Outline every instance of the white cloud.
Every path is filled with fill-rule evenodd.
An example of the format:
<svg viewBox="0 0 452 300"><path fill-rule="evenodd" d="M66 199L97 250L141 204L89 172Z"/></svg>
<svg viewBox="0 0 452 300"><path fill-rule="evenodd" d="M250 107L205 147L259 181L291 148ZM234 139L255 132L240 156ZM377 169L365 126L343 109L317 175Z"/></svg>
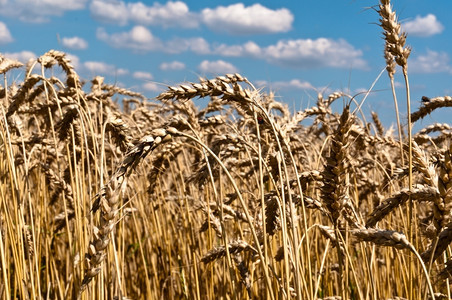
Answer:
<svg viewBox="0 0 452 300"><path fill-rule="evenodd" d="M198 67L199 71L203 73L223 74L232 73L236 73L238 72L238 68L231 64L222 60L213 61L203 60Z"/></svg>
<svg viewBox="0 0 452 300"><path fill-rule="evenodd" d="M19 0L15 1L0 1L0 15L17 18L22 21L40 23L49 21L49 17L54 16L62 16L66 11L75 10L80 10L84 8L88 0L68 0L64 1L58 0Z"/></svg>
<svg viewBox="0 0 452 300"><path fill-rule="evenodd" d="M419 55L410 59L409 62L408 70L414 73L435 73L448 72L452 73L452 67L450 64L450 59L447 53L443 52L438 52L430 50L427 50L427 53L424 55Z"/></svg>
<svg viewBox="0 0 452 300"><path fill-rule="evenodd" d="M102 28L97 29L97 38L107 43L116 48L127 48L135 50L145 51L160 50L162 49L162 44L160 40L152 35L151 31L146 28L142 26L134 26L129 32L125 32L109 34Z"/></svg>
<svg viewBox="0 0 452 300"><path fill-rule="evenodd" d="M126 48L134 50L147 52L150 51L160 51L168 53L180 53L186 51L190 51L199 54L208 54L211 52L209 43L204 38L189 38L185 39L181 38L177 38L163 42L157 37L153 36L150 30L143 26L137 25L127 32L121 32L109 34L102 28L97 29L97 38L107 43L116 48Z"/></svg>
<svg viewBox="0 0 452 300"><path fill-rule="evenodd" d="M129 74L129 70L123 68L119 68L114 65L98 61L89 61L81 62L79 57L73 54L67 53L66 56L69 60L70 64L76 69L79 74L83 74L83 76L95 76L99 75L104 76L123 76ZM29 56L32 54L25 54Z"/></svg>
<svg viewBox="0 0 452 300"><path fill-rule="evenodd" d="M396 88L400 88L405 87L405 83L403 83L400 81L396 81L395 80L394 85ZM390 85L388 82L388 87L390 87ZM410 68L411 66L411 61L410 63Z"/></svg>
<svg viewBox="0 0 452 300"><path fill-rule="evenodd" d="M170 62L165 62L161 64L159 68L164 71L177 70L182 70L186 67L184 63L177 61L174 61Z"/></svg>
<svg viewBox="0 0 452 300"><path fill-rule="evenodd" d="M287 40L280 40L276 44L262 47L251 41L241 45L229 45L223 44L215 45L211 45L204 39L200 37L196 38L177 38L167 41L163 41L156 37L145 27L139 25L134 27L128 32L123 32L108 34L103 28L99 28L97 32L97 37L101 40L106 42L116 48L127 48L144 52L153 51L159 51L169 53L181 53L187 51L202 55L213 54L230 57L251 57L255 59L260 59L277 65L295 68L305 69L320 68L324 67L343 68L366 69L368 68L367 62L362 58L363 55L361 50L356 49L346 41L342 39L336 40L327 38Z"/></svg>
<svg viewBox="0 0 452 300"><path fill-rule="evenodd" d="M147 72L139 71L137 71L133 73L133 77L137 79L140 79L149 80L153 79L153 77L151 73Z"/></svg>
<svg viewBox="0 0 452 300"><path fill-rule="evenodd" d="M114 23L120 25L125 25L128 20L128 10L124 2L120 1L111 1L97 0L93 0L90 5L90 11L92 16L97 20L108 23Z"/></svg>
<svg viewBox="0 0 452 300"><path fill-rule="evenodd" d="M69 60L70 60L70 64L77 70L79 69L80 65L80 60L78 56L68 53L66 55Z"/></svg>
<svg viewBox="0 0 452 300"><path fill-rule="evenodd" d="M115 70L115 74L119 76L123 76L129 74L129 71L127 69L121 68L119 68Z"/></svg>
<svg viewBox="0 0 452 300"><path fill-rule="evenodd" d="M350 67L358 69L367 69L367 63L362 58L362 51L356 49L343 39L336 40L325 38L319 38L315 40L309 39L304 39L280 41L276 44L262 49L263 54L263 58L269 62L285 66L297 68L314 68L325 67L346 68Z"/></svg>
<svg viewBox="0 0 452 300"><path fill-rule="evenodd" d="M4 44L9 43L13 41L13 39L10 33L10 32L7 27L3 22L0 22L0 44Z"/></svg>
<svg viewBox="0 0 452 300"><path fill-rule="evenodd" d="M25 5L23 6L33 4L31 5L36 5L37 7L57 10L61 11L72 10L79 10L84 8L87 1L88 0L67 0L63 1L59 0L20 0L14 2L19 3Z"/></svg>
<svg viewBox="0 0 452 300"><path fill-rule="evenodd" d="M306 81L301 81L298 79L293 79L289 81L282 81L270 82L262 80L258 81L257 82L257 86L262 87L267 87L271 89L284 90L292 89L299 90L311 90L316 88L310 83Z"/></svg>
<svg viewBox="0 0 452 300"><path fill-rule="evenodd" d="M88 48L88 44L87 41L82 38L78 37L74 36L76 37L63 37L62 40L62 45L70 49L77 50L83 50Z"/></svg>
<svg viewBox="0 0 452 300"><path fill-rule="evenodd" d="M96 19L103 22L114 23L120 25L124 25L130 22L142 25L158 25L164 27L175 27L194 28L199 26L198 19L194 14L190 12L188 7L184 2L178 1L170 1L163 5L156 2L150 7L142 2L135 2L125 3L124 1L110 0L93 0L90 6L91 15Z"/></svg>
<svg viewBox="0 0 452 300"><path fill-rule="evenodd" d="M164 90L164 88L155 83L151 82L147 82L142 85L143 89L150 91L159 92Z"/></svg>
<svg viewBox="0 0 452 300"><path fill-rule="evenodd" d="M263 51L262 50L257 44L251 41L248 42L242 45L231 45L221 44L215 47L213 51L214 53L225 56L231 56L235 57L246 56L251 56L257 58L262 58Z"/></svg>
<svg viewBox="0 0 452 300"><path fill-rule="evenodd" d="M290 30L294 19L293 15L288 9L284 8L273 10L263 6L260 4L255 4L251 6L245 7L243 3L237 3L226 7L220 6L214 9L205 8L201 13L201 17L203 21L211 30L216 31L225 32L231 34L260 34L286 32Z"/></svg>
<svg viewBox="0 0 452 300"><path fill-rule="evenodd" d="M214 52L223 56L239 57L245 55L244 47L241 45L231 45L221 44L217 46L216 46L214 50Z"/></svg>
<svg viewBox="0 0 452 300"><path fill-rule="evenodd" d="M141 2L133 3L128 3L129 14L131 20L139 24L150 25L159 25L165 27L175 27L194 28L198 26L198 21L192 12L191 14L188 7L184 2L178 1L174 2L170 1L163 5L156 2L151 6L147 6Z"/></svg>
<svg viewBox="0 0 452 300"><path fill-rule="evenodd" d="M436 16L432 14L429 14L424 17L418 16L413 20L402 24L404 30L406 30L408 34L415 36L426 37L441 33L444 29L444 26L437 20Z"/></svg>
<svg viewBox="0 0 452 300"><path fill-rule="evenodd" d="M228 45L222 44L215 47L212 52L220 55L238 57L247 56L255 58L262 59L274 64L290 67L307 69L325 67L366 69L367 65L366 61L362 59L362 51L356 49L343 39L337 40L324 38L320 38L315 40L309 39L287 40L279 40L276 44L265 47L261 47L255 43L250 41L242 45Z"/></svg>
<svg viewBox="0 0 452 300"><path fill-rule="evenodd" d="M4 57L6 57L10 59L14 59L19 61L23 63L27 63L29 60L33 59L33 60L37 58L37 55L34 53L30 51L20 51L22 52L4 53L3 52Z"/></svg>
<svg viewBox="0 0 452 300"><path fill-rule="evenodd" d="M87 70L97 75L99 74L112 75L116 75L120 76L128 74L128 70L120 68L118 68L113 65L101 62L95 61L87 61L83 63L83 67Z"/></svg>
<svg viewBox="0 0 452 300"><path fill-rule="evenodd" d="M353 95L364 94L366 94L370 91L366 88L360 87L362 88L357 88L353 91ZM373 93L369 93L370 96Z"/></svg>
<svg viewBox="0 0 452 300"><path fill-rule="evenodd" d="M189 45L189 49L196 53L197 54L206 54L210 53L210 47L208 42L204 39L199 37L200 38L193 38L189 39L188 43Z"/></svg>
<svg viewBox="0 0 452 300"><path fill-rule="evenodd" d="M259 46L255 43L251 41L249 41L243 45L244 52L251 55L256 56L260 55L261 54L261 50Z"/></svg>
<svg viewBox="0 0 452 300"><path fill-rule="evenodd" d="M180 53L189 50L197 54L210 54L211 52L209 43L205 39L198 37L200 38L186 38L188 39L180 38L176 38L169 41L166 41L164 47L163 51L169 53Z"/></svg>
<svg viewBox="0 0 452 300"><path fill-rule="evenodd" d="M227 6L219 6L213 9L206 8L199 13L191 12L187 4L181 1L169 1L165 4L161 4L157 2L150 6L142 2L127 2L118 0L93 0L90 5L90 11L92 16L99 21L121 25L127 24L131 22L138 25L186 28L199 28L200 20L213 31L225 32L231 34L260 34L284 32L289 31L292 27L294 16L288 9L284 8L273 10L259 4L255 4L251 6L245 7L243 3L239 3Z"/></svg>

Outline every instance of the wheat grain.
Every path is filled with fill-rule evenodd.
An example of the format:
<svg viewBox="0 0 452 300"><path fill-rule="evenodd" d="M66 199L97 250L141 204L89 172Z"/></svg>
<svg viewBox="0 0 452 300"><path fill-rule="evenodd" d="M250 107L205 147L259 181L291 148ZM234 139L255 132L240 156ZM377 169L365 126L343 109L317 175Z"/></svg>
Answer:
<svg viewBox="0 0 452 300"><path fill-rule="evenodd" d="M0 74L4 74L11 70L11 69L18 68L22 67L24 65L20 62L15 60L13 60L6 58L2 58L4 59L0 59Z"/></svg>
<svg viewBox="0 0 452 300"><path fill-rule="evenodd" d="M414 246L409 242L404 234L395 231L387 230L381 230L373 228L368 228L364 229L356 229L351 231L352 234L361 241L371 242L377 245L393 247L399 249L406 249L414 251Z"/></svg>
<svg viewBox="0 0 452 300"><path fill-rule="evenodd" d="M440 196L438 190L433 187L418 185L411 190L407 189L403 189L392 196L384 200L370 215L366 223L366 227L373 227L387 215L397 207L401 205L407 201L410 197L414 200L420 201L433 202Z"/></svg>
<svg viewBox="0 0 452 300"><path fill-rule="evenodd" d="M423 118L434 111L435 110L442 107L451 107L452 105L452 97L450 96L443 96L445 97L441 97L431 98L430 101L421 106L418 111L416 111L411 114L411 118L414 123L418 120Z"/></svg>
<svg viewBox="0 0 452 300"><path fill-rule="evenodd" d="M236 241L231 241L228 245L228 249L229 253L234 254L236 254L244 251L248 251L252 253L257 253L257 250L244 241L242 240L234 240ZM217 260L225 256L226 254L226 247L222 245L211 250L202 257L201 260L204 263L209 263Z"/></svg>

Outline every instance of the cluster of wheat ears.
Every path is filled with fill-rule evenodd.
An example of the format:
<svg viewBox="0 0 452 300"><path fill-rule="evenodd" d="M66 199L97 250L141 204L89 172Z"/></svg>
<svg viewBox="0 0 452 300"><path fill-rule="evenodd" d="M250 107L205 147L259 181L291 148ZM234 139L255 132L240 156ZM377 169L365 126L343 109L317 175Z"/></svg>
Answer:
<svg viewBox="0 0 452 300"><path fill-rule="evenodd" d="M407 90L408 124L404 128L397 117L397 133L384 129L374 112L371 124L356 116L360 105L346 93L337 92L325 97L319 93L316 105L293 114L270 94L262 94L242 75L232 74L171 87L151 101L140 94L106 84L100 76L83 84L64 53L51 50L25 66L14 60L0 56L0 73L5 78L0 86L0 263L0 298L5 299L322 299L450 299L452 266L452 128L447 124L434 124L412 134L412 124L439 108L452 106L452 97L425 99L416 111L410 112L408 71L410 48L405 46L406 38L388 1L382 0L377 8L386 43L384 51L389 77L393 85L396 65L401 65ZM24 70L23 82L11 81L7 75L17 68ZM202 110L195 106L198 98L206 98L210 101ZM343 111L335 112L331 107L334 101L342 101Z"/></svg>

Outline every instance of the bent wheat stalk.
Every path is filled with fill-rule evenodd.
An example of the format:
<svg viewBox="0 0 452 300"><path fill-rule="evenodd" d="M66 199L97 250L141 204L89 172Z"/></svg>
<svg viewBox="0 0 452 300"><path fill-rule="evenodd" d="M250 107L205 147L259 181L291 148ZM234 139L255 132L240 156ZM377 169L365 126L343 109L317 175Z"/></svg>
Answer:
<svg viewBox="0 0 452 300"><path fill-rule="evenodd" d="M111 234L117 222L116 217L118 213L118 206L121 194L123 193L126 186L127 179L134 167L164 140L168 140L172 136L164 129L155 129L153 134L142 138L138 144L129 151L121 164L116 170L114 174L108 183L99 194L93 205L92 210L94 212L101 209L101 215L99 227L94 227L93 233L95 238L89 243L88 252L85 257L86 270L83 280L79 289L79 298L88 285L92 280L101 270L101 265L105 258L106 254L106 247L110 244Z"/></svg>

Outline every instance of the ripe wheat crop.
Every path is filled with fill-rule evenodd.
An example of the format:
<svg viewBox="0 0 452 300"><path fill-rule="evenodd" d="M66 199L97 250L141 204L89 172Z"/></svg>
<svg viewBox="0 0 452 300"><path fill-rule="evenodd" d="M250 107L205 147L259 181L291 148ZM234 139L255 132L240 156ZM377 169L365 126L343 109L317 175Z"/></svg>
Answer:
<svg viewBox="0 0 452 300"><path fill-rule="evenodd" d="M155 99L107 84L101 76L86 82L79 78L65 53L52 50L25 65L0 55L0 73L4 79L0 86L0 257L1 267L0 294L2 299L368 299L451 299L452 268L452 132L450 124L434 124L412 134L412 124L438 109L452 105L451 96L428 99L415 108L407 122L397 121L397 134L384 128L374 112L371 124L357 116L354 97L338 91L330 95L319 94L315 106L292 113L285 104L256 89L247 78L237 73L169 87ZM389 2L381 0L377 9L386 42L385 56L389 78L392 83L396 63L402 67L409 99L408 71L410 48ZM22 81L9 82L7 75L18 67L25 71ZM199 97L210 100L204 108L197 107ZM332 104L339 101L343 103L341 111L333 111Z"/></svg>

